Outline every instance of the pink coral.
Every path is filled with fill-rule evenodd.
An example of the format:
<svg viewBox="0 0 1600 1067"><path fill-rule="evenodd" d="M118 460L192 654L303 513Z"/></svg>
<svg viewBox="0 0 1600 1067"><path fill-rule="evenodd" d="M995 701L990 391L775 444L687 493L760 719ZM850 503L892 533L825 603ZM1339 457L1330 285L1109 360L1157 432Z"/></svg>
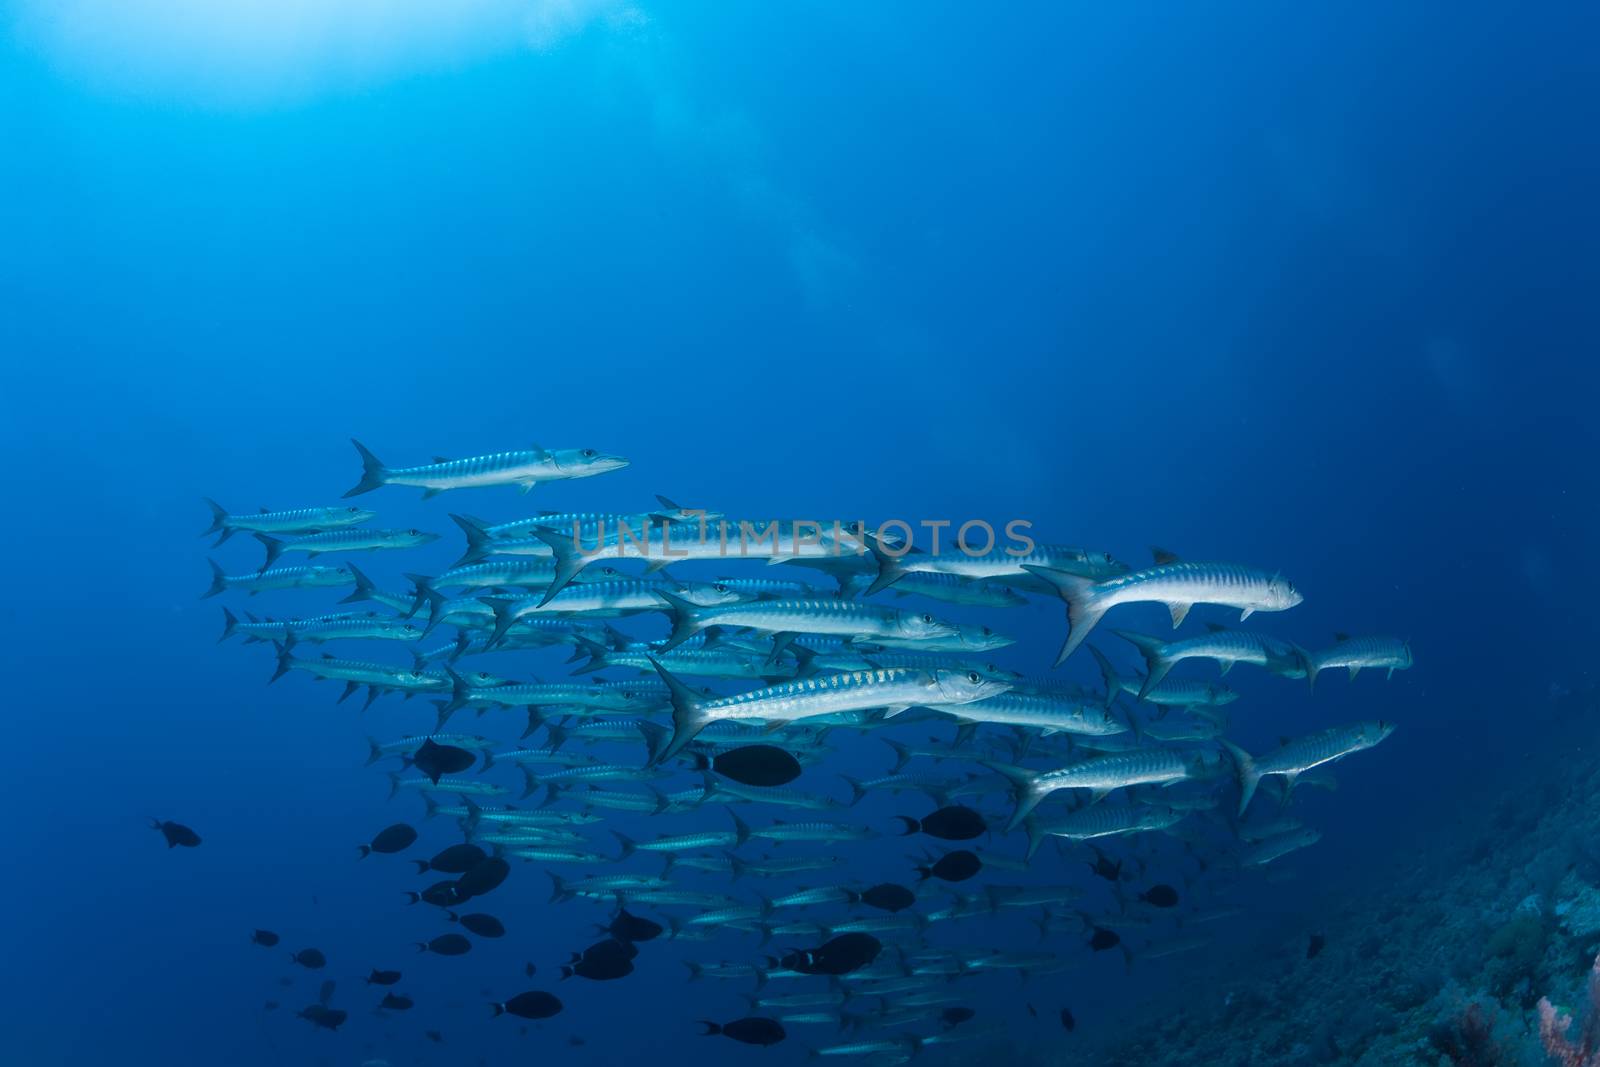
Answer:
<svg viewBox="0 0 1600 1067"><path fill-rule="evenodd" d="M1547 1054L1561 1067L1600 1067L1600 1020L1600 955L1597 955L1589 975L1588 988L1589 1010L1583 1022L1577 1043L1566 1036L1574 1020L1569 1013L1559 1011L1545 996L1538 1003L1540 1037Z"/></svg>

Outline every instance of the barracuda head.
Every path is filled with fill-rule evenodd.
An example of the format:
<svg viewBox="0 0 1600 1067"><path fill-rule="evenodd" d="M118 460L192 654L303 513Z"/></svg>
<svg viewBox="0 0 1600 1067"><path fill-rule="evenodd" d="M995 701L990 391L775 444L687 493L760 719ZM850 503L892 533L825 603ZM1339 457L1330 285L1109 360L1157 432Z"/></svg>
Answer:
<svg viewBox="0 0 1600 1067"><path fill-rule="evenodd" d="M629 461L621 457L601 453L593 448L551 450L548 454L555 467L569 477L584 477L596 475L619 469L629 465Z"/></svg>
<svg viewBox="0 0 1600 1067"><path fill-rule="evenodd" d="M1304 597L1295 587L1293 583L1279 575L1275 575L1268 585L1266 595L1266 601L1261 610L1286 610L1301 603Z"/></svg>
<svg viewBox="0 0 1600 1067"><path fill-rule="evenodd" d="M740 602L755 598L735 589L720 583L687 583L673 591L676 595L696 606L709 607Z"/></svg>
<svg viewBox="0 0 1600 1067"><path fill-rule="evenodd" d="M1015 639L999 633L984 625L964 625L959 627L957 634L960 650L970 652L989 651L1012 645Z"/></svg>
<svg viewBox="0 0 1600 1067"><path fill-rule="evenodd" d="M954 638L958 633L957 626L928 613L907 613L901 614L896 621L896 638L905 641L918 642Z"/></svg>
<svg viewBox="0 0 1600 1067"><path fill-rule="evenodd" d="M368 522L377 516L377 512L359 507L351 506L351 507L328 509L338 516L340 522L352 525Z"/></svg>
<svg viewBox="0 0 1600 1067"><path fill-rule="evenodd" d="M472 689L489 688L513 684L512 680L483 671L472 671L461 675Z"/></svg>
<svg viewBox="0 0 1600 1067"><path fill-rule="evenodd" d="M1007 682L986 676L978 670L962 670L943 668L933 672L936 686L940 693L940 701L944 703L961 704L999 695L1009 690L1011 686Z"/></svg>

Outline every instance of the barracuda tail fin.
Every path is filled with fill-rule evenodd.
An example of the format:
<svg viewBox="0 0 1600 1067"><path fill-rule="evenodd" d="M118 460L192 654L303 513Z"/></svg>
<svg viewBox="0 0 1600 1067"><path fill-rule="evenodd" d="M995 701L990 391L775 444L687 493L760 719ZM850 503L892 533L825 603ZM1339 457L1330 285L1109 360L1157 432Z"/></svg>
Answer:
<svg viewBox="0 0 1600 1067"><path fill-rule="evenodd" d="M599 643L581 635L573 635L576 643L575 657L585 654L589 657L588 662L572 671L573 676L593 673L605 669L608 665L605 661L605 657L610 650Z"/></svg>
<svg viewBox="0 0 1600 1067"><path fill-rule="evenodd" d="M230 537L234 531L229 525L229 516L226 510L214 500L208 497L201 497L211 510L213 519L211 526L202 532L199 536L208 536L213 533L220 533L220 537L212 546L220 545Z"/></svg>
<svg viewBox="0 0 1600 1067"><path fill-rule="evenodd" d="M672 711L673 728L671 737L650 762L653 767L674 756L712 720L705 714L699 697L692 689L666 670L652 657L650 661L669 689Z"/></svg>
<svg viewBox="0 0 1600 1067"><path fill-rule="evenodd" d="M900 557L888 552L875 535L864 535L863 539L877 565L877 575L862 595L869 596L888 588L907 574ZM840 593L841 597L845 595L845 584L841 581Z"/></svg>
<svg viewBox="0 0 1600 1067"><path fill-rule="evenodd" d="M201 595L200 599L206 599L220 594L226 590L226 580L224 572L220 566L213 560L208 559L212 574L212 582L207 591Z"/></svg>
<svg viewBox="0 0 1600 1067"><path fill-rule="evenodd" d="M375 490L386 484L388 470L377 457L358 440L351 438L352 443L360 455L363 465L362 476L358 484L343 494L344 499Z"/></svg>
<svg viewBox="0 0 1600 1067"><path fill-rule="evenodd" d="M1319 673L1322 668L1317 653L1305 650L1299 650L1299 655L1306 670L1309 690L1314 693L1315 684Z"/></svg>
<svg viewBox="0 0 1600 1067"><path fill-rule="evenodd" d="M1140 699L1144 699L1152 689L1166 677L1176 662L1168 657L1168 644L1160 639L1151 636L1120 630L1112 630L1115 635L1134 645L1146 663L1146 677L1138 695Z"/></svg>
<svg viewBox="0 0 1600 1067"><path fill-rule="evenodd" d="M658 589L654 593L667 603L671 615L672 629L668 639L656 648L657 653L667 652L686 641L698 631L704 628L704 612L700 607L674 593ZM659 663L656 670L661 671Z"/></svg>
<svg viewBox="0 0 1600 1067"><path fill-rule="evenodd" d="M379 744L375 739L368 737L367 739L369 746L369 755L363 765L369 766L383 758L383 754Z"/></svg>
<svg viewBox="0 0 1600 1067"><path fill-rule="evenodd" d="M1103 684L1106 690L1105 699L1105 706L1110 708L1121 690L1121 679L1110 660L1094 646L1089 646L1090 653L1096 661L1101 674Z"/></svg>
<svg viewBox="0 0 1600 1067"><path fill-rule="evenodd" d="M1237 814L1242 816L1255 793L1262 777L1252 757L1240 747L1224 738L1220 742L1233 761L1241 792L1240 801Z"/></svg>
<svg viewBox="0 0 1600 1067"><path fill-rule="evenodd" d="M227 607L223 607L224 619L224 630L218 639L218 643L225 641L237 632L238 620Z"/></svg>
<svg viewBox="0 0 1600 1067"><path fill-rule="evenodd" d="M846 775L839 775L848 785L852 794L849 805L854 806L867 796L867 791L858 778Z"/></svg>
<svg viewBox="0 0 1600 1067"><path fill-rule="evenodd" d="M260 573L268 570L281 556L285 546L284 541L256 531L253 536L263 547L265 551L265 557L259 569Z"/></svg>
<svg viewBox="0 0 1600 1067"><path fill-rule="evenodd" d="M534 526L529 532L540 541L550 547L555 564L555 568L550 585L545 589L540 601L541 606L549 603L552 598L569 584L580 571L595 557L581 552L575 535L569 536L557 530Z"/></svg>
<svg viewBox="0 0 1600 1067"><path fill-rule="evenodd" d="M1035 817L1029 816L1023 820L1023 827L1028 840L1025 859L1031 861L1038 849L1049 835L1042 823Z"/></svg>
<svg viewBox="0 0 1600 1067"><path fill-rule="evenodd" d="M493 554L493 546L494 536L488 525L481 520L469 515L451 513L448 517L461 529L466 538L467 545L462 555L452 566L459 567L476 563Z"/></svg>
<svg viewBox="0 0 1600 1067"><path fill-rule="evenodd" d="M374 595L377 591L375 583L352 563L346 563L345 567L354 580L355 586L353 590L337 602L342 603L350 603L377 599Z"/></svg>
<svg viewBox="0 0 1600 1067"><path fill-rule="evenodd" d="M276 654L276 662L275 671L269 679L269 685L289 671L293 664L292 648L295 642L295 636L292 630L286 627L284 640L280 642L274 640L273 644Z"/></svg>
<svg viewBox="0 0 1600 1067"><path fill-rule="evenodd" d="M983 762L986 766L1006 779L1012 793L1015 805L1013 813L1005 828L1006 833L1016 829L1038 805L1045 795L1037 790L1035 782L1036 772L1027 768L999 762Z"/></svg>
<svg viewBox="0 0 1600 1067"><path fill-rule="evenodd" d="M1059 569L1024 564L1023 569L1050 584L1066 604L1069 631L1055 662L1057 666L1064 662L1089 634L1107 609L1097 603L1097 585L1094 580Z"/></svg>
<svg viewBox="0 0 1600 1067"><path fill-rule="evenodd" d="M507 600L479 598L492 609L495 620L494 628L485 646L486 650L493 648L501 642L511 627L518 621L514 606Z"/></svg>
<svg viewBox="0 0 1600 1067"><path fill-rule="evenodd" d="M634 840L618 831L612 829L611 834L618 839L620 850L617 862L624 860L635 854L638 846Z"/></svg>

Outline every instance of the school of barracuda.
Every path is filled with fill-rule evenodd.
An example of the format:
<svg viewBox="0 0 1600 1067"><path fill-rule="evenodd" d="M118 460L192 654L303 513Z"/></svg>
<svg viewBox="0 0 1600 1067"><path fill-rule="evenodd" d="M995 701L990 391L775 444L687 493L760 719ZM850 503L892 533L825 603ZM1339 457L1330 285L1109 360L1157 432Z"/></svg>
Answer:
<svg viewBox="0 0 1600 1067"><path fill-rule="evenodd" d="M997 971L1052 975L1108 949L1133 962L1205 948L1230 884L1319 838L1290 808L1297 785L1333 786L1325 767L1387 738L1388 721L1337 722L1253 754L1224 737L1235 692L1221 680L1238 663L1311 686L1325 669L1403 671L1413 662L1404 640L1344 635L1317 652L1245 625L1302 602L1292 582L1268 569L1183 560L1157 549L1151 566L1133 569L1103 551L1039 542L1022 551L930 551L841 522L746 522L763 536L729 545L738 519L660 499L657 508L617 514L540 512L496 523L451 513L467 544L461 560L439 574L407 573L411 589L383 591L357 565L316 562L336 553L405 551L439 539L432 531L372 527L376 511L345 505L233 514L211 501L216 545L249 534L265 549L260 566L228 573L213 560L210 596L280 590L344 590L343 608L268 619L226 606L223 634L272 650L274 680L292 673L341 685L340 696L427 698L437 712L431 733L371 741L368 765L387 765L390 796L418 793L427 816L457 821L463 841L417 866L453 875L410 896L441 909L442 936L418 948L450 956L505 930L491 915L455 913L505 883L608 916L603 940L574 950L561 975L605 983L630 974L641 943L656 939L739 945L738 952L689 964L690 978L740 983L750 1014L704 1031L763 1046L804 1030L815 1054L890 1063L987 1032L964 1002L963 979ZM1005 628L947 620L941 610L1017 608L1032 597L1064 602L1068 623L1058 667L1121 605L1154 602L1170 609L1172 634L1101 630L1143 669L1118 668L1105 647L1089 646L1103 683L1099 691L994 664L990 654L1013 643ZM442 492L590 477L628 465L595 449L527 450L389 469L357 441L364 473L347 497L393 485ZM1040 943L1009 948L937 948L937 928L1013 909L1034 919ZM850 879L849 849L920 834L903 881L864 885ZM1197 862L1180 887L1149 883L1137 835L1165 835ZM829 777L830 740L866 733L882 743L883 774ZM935 810L878 821L852 817L864 797L917 793ZM554 993L534 988L492 1008L534 1020L562 1010ZM677 578L669 564L755 564L749 573L706 581ZM526 653L565 648L570 677L533 677ZM345 1020L329 984L301 1017L333 1030ZM648 841L607 827L610 812L649 816L662 832ZM361 854L408 849L418 835L402 823L380 832ZM1197 605L1238 613L1177 632ZM710 829L702 814L687 831L677 820L711 805L726 811ZM372 641L362 655L323 651L328 642ZM1216 665L1207 677L1178 677L1189 659Z"/></svg>

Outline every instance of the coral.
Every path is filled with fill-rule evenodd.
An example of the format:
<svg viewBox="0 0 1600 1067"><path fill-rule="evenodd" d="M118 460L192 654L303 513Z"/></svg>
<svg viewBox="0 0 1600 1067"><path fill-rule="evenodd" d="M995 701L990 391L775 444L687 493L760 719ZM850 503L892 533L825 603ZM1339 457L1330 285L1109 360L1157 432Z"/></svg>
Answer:
<svg viewBox="0 0 1600 1067"><path fill-rule="evenodd" d="M1600 955L1597 955L1589 975L1588 988L1589 1009L1581 1026L1579 1039L1575 1043L1567 1035L1573 1021L1571 1014L1557 1009L1547 997L1541 997L1537 1005L1540 1038L1546 1052L1559 1067L1600 1067Z"/></svg>
<svg viewBox="0 0 1600 1067"><path fill-rule="evenodd" d="M1430 1044L1456 1067L1495 1067L1510 1060L1507 1052L1493 1036L1494 1012L1473 1000L1447 1019L1437 1023L1428 1035Z"/></svg>

